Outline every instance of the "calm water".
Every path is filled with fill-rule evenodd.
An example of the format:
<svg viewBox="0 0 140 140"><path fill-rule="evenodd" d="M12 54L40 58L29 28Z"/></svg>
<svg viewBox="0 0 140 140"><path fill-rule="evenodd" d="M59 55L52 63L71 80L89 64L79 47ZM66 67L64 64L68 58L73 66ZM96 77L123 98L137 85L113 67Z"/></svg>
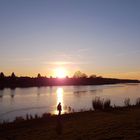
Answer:
<svg viewBox="0 0 140 140"><path fill-rule="evenodd" d="M123 102L125 98L129 97L131 100L132 105L135 102L136 98L140 97L140 84L118 84L116 85L110 85L88 86L73 86L49 87L45 87L37 88L39 87L25 88L21 88L11 89L7 88L3 90L0 90L0 121L5 120L7 120L12 121L15 117L16 116L21 116L25 117L26 113L34 115L36 114L41 115L45 112L49 112L53 114L57 114L56 107L56 106L60 101L62 103L63 109L63 113L68 111L68 107L70 106L74 111L78 111L82 109L86 110L92 108L92 100L96 97L100 97L105 99L107 98L111 99L111 103L112 105L116 105L123 106Z"/></svg>

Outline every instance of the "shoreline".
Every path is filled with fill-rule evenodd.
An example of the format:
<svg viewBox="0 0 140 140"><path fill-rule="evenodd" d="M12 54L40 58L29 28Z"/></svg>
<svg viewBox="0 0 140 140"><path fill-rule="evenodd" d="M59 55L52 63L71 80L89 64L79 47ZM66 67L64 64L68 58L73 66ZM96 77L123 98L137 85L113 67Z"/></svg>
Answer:
<svg viewBox="0 0 140 140"><path fill-rule="evenodd" d="M133 84L131 85L140 84L140 82L125 82L127 83L123 82L125 83L109 83L95 84L85 84L81 85L83 84L76 85L78 84L73 85L75 84L65 85L67 84L60 85L62 84L58 85L60 84L56 85L48 85L36 86L38 85L32 86L16 86L12 87L14 86L10 87L12 86L0 87L0 90L2 90L6 88L14 89L19 88L28 88L39 87L37 88L46 87L52 87L65 86L63 87L68 86L96 86L109 85L125 84L131 84L129 85Z"/></svg>
<svg viewBox="0 0 140 140"><path fill-rule="evenodd" d="M6 124L0 125L0 134L1 140L9 139L12 138L15 140L23 140L27 139L30 140L34 139L39 140L47 139L51 140L60 139L76 140L105 139L132 139L134 140L139 138L140 136L140 107L132 106L130 107L119 107L108 110L100 111L87 111L68 114L64 114L59 117L56 115L49 115L43 118L30 120L26 121Z"/></svg>

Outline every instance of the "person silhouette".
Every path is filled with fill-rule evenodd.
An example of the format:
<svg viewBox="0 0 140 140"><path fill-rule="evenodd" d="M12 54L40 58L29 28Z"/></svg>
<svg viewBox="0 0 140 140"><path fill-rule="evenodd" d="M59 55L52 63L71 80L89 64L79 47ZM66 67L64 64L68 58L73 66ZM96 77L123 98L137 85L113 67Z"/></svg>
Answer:
<svg viewBox="0 0 140 140"><path fill-rule="evenodd" d="M62 108L61 103L60 101L58 105L57 104L58 115L61 115Z"/></svg>

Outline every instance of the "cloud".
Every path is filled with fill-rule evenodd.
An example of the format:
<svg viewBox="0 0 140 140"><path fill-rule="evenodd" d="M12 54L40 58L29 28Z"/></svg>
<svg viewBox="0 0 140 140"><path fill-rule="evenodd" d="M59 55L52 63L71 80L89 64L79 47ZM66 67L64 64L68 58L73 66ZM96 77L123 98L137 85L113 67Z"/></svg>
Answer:
<svg viewBox="0 0 140 140"><path fill-rule="evenodd" d="M140 53L140 50L133 50L135 51L127 52L121 52L116 55L120 56L129 55L136 54Z"/></svg>
<svg viewBox="0 0 140 140"><path fill-rule="evenodd" d="M41 63L44 63L42 64L51 65L64 65L75 64L72 62L67 62L55 61L45 61Z"/></svg>
<svg viewBox="0 0 140 140"><path fill-rule="evenodd" d="M19 59L15 58L7 58L6 61L13 62L26 62L34 60L35 59L29 58L17 58Z"/></svg>
<svg viewBox="0 0 140 140"><path fill-rule="evenodd" d="M48 65L78 65L87 64L91 64L91 62L81 61L83 62L78 62L64 61L44 61L41 63Z"/></svg>
<svg viewBox="0 0 140 140"><path fill-rule="evenodd" d="M92 50L89 48L82 48L84 49L79 49L78 52L86 52Z"/></svg>

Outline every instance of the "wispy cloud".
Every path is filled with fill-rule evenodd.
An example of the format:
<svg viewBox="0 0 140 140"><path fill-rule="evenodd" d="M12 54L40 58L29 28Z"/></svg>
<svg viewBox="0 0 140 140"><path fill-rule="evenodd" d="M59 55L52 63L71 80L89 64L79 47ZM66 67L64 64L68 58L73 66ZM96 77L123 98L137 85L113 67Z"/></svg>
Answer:
<svg viewBox="0 0 140 140"><path fill-rule="evenodd" d="M72 62L67 62L55 61L56 62L52 61L45 61L41 63L44 63L42 64L51 65L64 65L75 64Z"/></svg>
<svg viewBox="0 0 140 140"><path fill-rule="evenodd" d="M92 50L89 48L82 48L84 49L79 49L78 52L86 52Z"/></svg>
<svg viewBox="0 0 140 140"><path fill-rule="evenodd" d="M127 52L122 52L117 54L118 56L131 55L137 54L140 53L140 50L133 50L135 51Z"/></svg>
<svg viewBox="0 0 140 140"><path fill-rule="evenodd" d="M44 61L41 63L48 65L79 65L86 64L90 64L92 62L88 62L84 61L82 62L78 62L64 61Z"/></svg>
<svg viewBox="0 0 140 140"><path fill-rule="evenodd" d="M18 58L20 59L13 58L9 59L11 58L7 58L6 61L13 62L25 62L35 60L32 58Z"/></svg>

